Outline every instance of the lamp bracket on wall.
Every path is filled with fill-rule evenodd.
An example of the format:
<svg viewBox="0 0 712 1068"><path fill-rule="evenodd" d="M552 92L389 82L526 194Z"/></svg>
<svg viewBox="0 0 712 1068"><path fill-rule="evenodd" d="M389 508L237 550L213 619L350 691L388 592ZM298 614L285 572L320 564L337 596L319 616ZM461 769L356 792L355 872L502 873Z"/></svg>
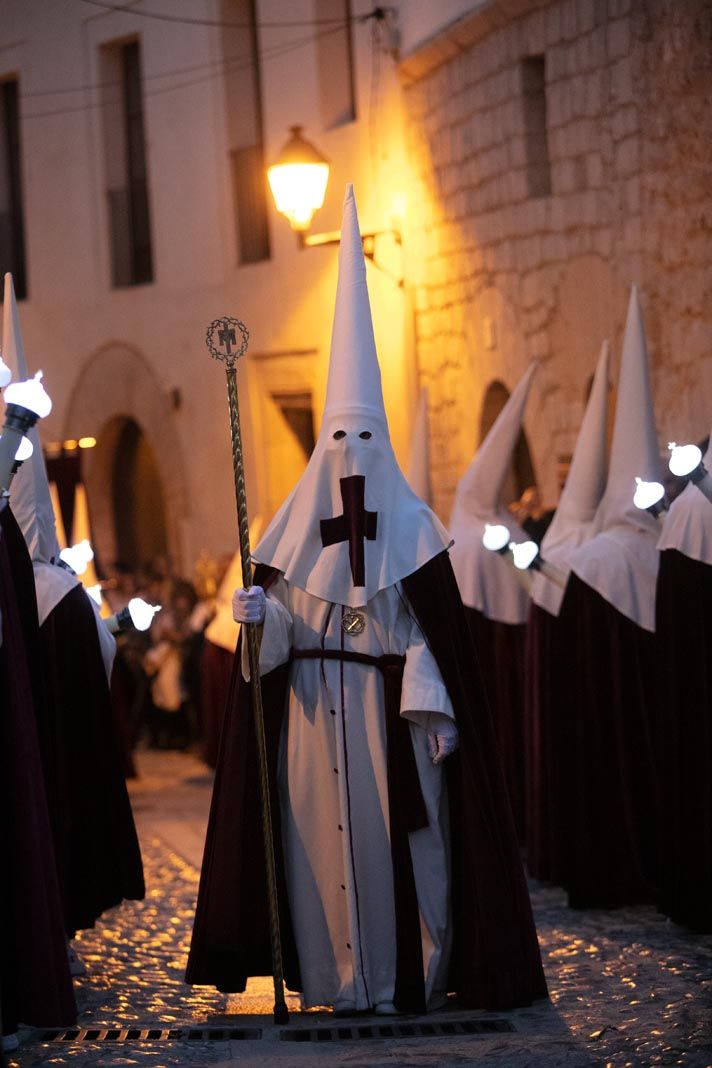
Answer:
<svg viewBox="0 0 712 1068"><path fill-rule="evenodd" d="M399 287L403 287L404 279L402 274L396 274L388 269L384 264L377 259L377 240L387 236L399 246L403 243L400 232L394 229L361 233L364 256L380 271L388 277ZM313 234L312 235L302 230L296 231L298 246L301 250L308 247L319 247L339 245L341 236L341 232L337 230Z"/></svg>

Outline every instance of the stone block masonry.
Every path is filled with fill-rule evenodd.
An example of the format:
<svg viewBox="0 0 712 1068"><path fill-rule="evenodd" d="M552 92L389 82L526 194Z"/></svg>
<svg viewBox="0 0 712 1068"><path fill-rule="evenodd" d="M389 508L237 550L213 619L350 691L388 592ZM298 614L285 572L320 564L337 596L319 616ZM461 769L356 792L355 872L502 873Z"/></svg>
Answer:
<svg viewBox="0 0 712 1068"><path fill-rule="evenodd" d="M605 336L613 342L615 383L629 286L635 281L641 290L651 357L661 448L669 437L701 438L712 424L712 153L712 47L712 5L706 0L502 0L479 7L400 62L408 122L408 145L413 174L411 240L417 241L417 273L407 280L416 286L416 338L420 383L429 387L435 508L447 520L456 483L480 442L480 418L487 386L499 379L511 390L531 358L542 360L525 423L536 476L547 500L555 501L555 459L572 451L597 355Z"/></svg>

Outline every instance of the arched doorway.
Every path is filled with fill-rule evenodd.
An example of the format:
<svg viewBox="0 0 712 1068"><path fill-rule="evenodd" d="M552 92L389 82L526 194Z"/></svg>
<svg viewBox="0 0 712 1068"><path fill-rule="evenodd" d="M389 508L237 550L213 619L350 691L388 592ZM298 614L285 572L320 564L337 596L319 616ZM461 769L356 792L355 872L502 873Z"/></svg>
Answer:
<svg viewBox="0 0 712 1068"><path fill-rule="evenodd" d="M169 394L157 379L147 360L136 350L124 344L110 344L89 358L79 373L67 410L64 436L92 435L97 444L82 455L82 478L86 486L97 558L102 565L110 564L126 553L140 564L154 557L154 548L163 544L177 569L190 570L193 560L185 558L184 530L188 517L189 497L187 493L182 451ZM127 508L126 514L119 520L118 513Z"/></svg>
<svg viewBox="0 0 712 1068"><path fill-rule="evenodd" d="M501 503L505 507L520 498L525 489L536 484L536 480L528 444L524 430L521 429L501 494ZM500 381L495 379L486 389L481 412L478 442L481 444L510 397L509 389Z"/></svg>
<svg viewBox="0 0 712 1068"><path fill-rule="evenodd" d="M168 541L163 488L160 474L153 449L137 422L132 417L115 420L119 425L113 435L116 439L111 480L114 531L117 559L134 571L145 567L168 552Z"/></svg>

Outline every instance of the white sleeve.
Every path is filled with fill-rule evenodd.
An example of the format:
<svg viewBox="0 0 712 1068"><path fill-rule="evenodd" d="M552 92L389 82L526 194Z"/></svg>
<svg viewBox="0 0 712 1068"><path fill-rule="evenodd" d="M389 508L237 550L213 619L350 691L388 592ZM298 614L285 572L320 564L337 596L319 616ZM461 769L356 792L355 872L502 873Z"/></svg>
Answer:
<svg viewBox="0 0 712 1068"><path fill-rule="evenodd" d="M264 675L288 661L291 652L293 623L291 613L288 607L288 586L281 576L266 593L265 618L263 628L259 659L260 675ZM249 681L250 676L247 643L246 639L242 644L242 673L245 680Z"/></svg>
<svg viewBox="0 0 712 1068"><path fill-rule="evenodd" d="M435 659L427 645L423 634L416 621L412 620L403 678L400 713L405 718L426 729L431 725L431 717L433 713L443 715L454 722L455 718L454 710Z"/></svg>

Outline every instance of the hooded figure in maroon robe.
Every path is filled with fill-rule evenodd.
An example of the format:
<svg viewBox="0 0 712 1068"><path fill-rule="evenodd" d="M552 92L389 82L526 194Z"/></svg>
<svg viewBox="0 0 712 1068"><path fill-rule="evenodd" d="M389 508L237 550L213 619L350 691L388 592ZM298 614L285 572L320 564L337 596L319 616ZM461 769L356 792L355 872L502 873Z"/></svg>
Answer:
<svg viewBox="0 0 712 1068"><path fill-rule="evenodd" d="M527 589L529 577L516 570L498 554L484 547L482 540L486 525L505 524L515 542L526 541L528 536L503 505L501 497L513 453L520 435L524 413L537 365L532 364L518 383L458 484L450 524L454 543L451 553L452 562L484 678L519 840L524 844L526 823L525 801L526 731L524 719L524 660L526 624L529 608Z"/></svg>
<svg viewBox="0 0 712 1068"><path fill-rule="evenodd" d="M634 507L635 478L660 482L661 470L649 377L648 355L637 291L633 286L628 309L620 371L616 412L606 488L593 522L596 533L568 557L572 573L567 590L576 643L570 754L574 792L568 801L570 834L565 884L573 907L614 907L653 899L658 870L659 780L655 743L661 705L656 681L655 594L659 557L656 545L660 528L651 514Z"/></svg>
<svg viewBox="0 0 712 1068"><path fill-rule="evenodd" d="M113 722L109 685L115 642L74 572L60 565L54 518L40 440L36 426L29 434L35 450L15 476L11 488L12 508L32 559L40 627L39 652L43 697L37 710L40 745L67 934L71 937L78 929L90 927L103 912L125 899L141 899L144 895L142 863ZM3 316L3 354L20 379L28 377L12 278L6 274Z"/></svg>
<svg viewBox="0 0 712 1068"><path fill-rule="evenodd" d="M712 933L712 503L690 482L667 513L658 546L660 557L656 603L656 617L661 691L659 744L661 804L661 865L658 896L659 908L677 922L704 933ZM712 469L712 443L705 457L705 466Z"/></svg>
<svg viewBox="0 0 712 1068"><path fill-rule="evenodd" d="M256 548L258 590L235 594L256 599L265 620L260 662L273 808L285 978L290 988L304 991L305 1004L327 1003L343 1011L423 1011L447 991L456 991L467 1006L501 1008L527 1004L547 994L528 896L486 700L441 525L400 474L388 437L354 198L349 187L345 203L329 381L322 429L308 468ZM242 992L249 976L270 974L271 966L254 738L247 683L238 656L222 738L186 980Z"/></svg>
<svg viewBox="0 0 712 1068"><path fill-rule="evenodd" d="M14 1034L19 1023L37 1026L69 1026L76 1021L76 1010L67 957L62 908L36 727L36 708L41 698L38 625L32 565L21 533L13 517L7 499L0 499L0 691L3 695L0 712L0 855L4 859L0 883L0 1000L3 1035Z"/></svg>
<svg viewBox="0 0 712 1068"><path fill-rule="evenodd" d="M566 882L566 859L571 837L569 802L575 791L576 765L571 761L572 728L577 712L572 698L578 659L574 640L575 626L564 586L553 582L540 571L533 578L525 660L525 721L529 735L526 750L529 762L527 773L527 868L537 879L560 883ZM553 519L542 542L542 555L567 579L570 569L568 562L571 553L592 535L592 523L605 486L609 350L604 342L567 479Z"/></svg>

